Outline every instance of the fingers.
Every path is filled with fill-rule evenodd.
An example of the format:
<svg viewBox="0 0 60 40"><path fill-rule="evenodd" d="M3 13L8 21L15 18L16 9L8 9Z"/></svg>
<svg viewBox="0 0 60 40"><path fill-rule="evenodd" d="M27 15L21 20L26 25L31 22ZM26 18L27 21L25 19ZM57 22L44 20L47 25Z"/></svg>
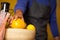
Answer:
<svg viewBox="0 0 60 40"><path fill-rule="evenodd" d="M13 21L13 17L11 15L9 19L8 20L9 25L11 22L12 19Z"/></svg>
<svg viewBox="0 0 60 40"><path fill-rule="evenodd" d="M12 21L12 20L20 18L21 19L24 21L23 14L22 16L20 15L15 14L14 16L10 16L10 18L8 20L9 27L11 25Z"/></svg>
<svg viewBox="0 0 60 40"><path fill-rule="evenodd" d="M10 13L7 13L7 14L4 21L6 22L8 19L10 15Z"/></svg>
<svg viewBox="0 0 60 40"><path fill-rule="evenodd" d="M3 27L5 27L7 21L10 15L8 12L7 14L0 26Z"/></svg>
<svg viewBox="0 0 60 40"><path fill-rule="evenodd" d="M22 17L23 22L24 20L24 18Z"/></svg>
<svg viewBox="0 0 60 40"><path fill-rule="evenodd" d="M5 27L7 21L10 15L8 12L7 14L0 26L0 27L2 31Z"/></svg>
<svg viewBox="0 0 60 40"><path fill-rule="evenodd" d="M18 15L16 18L16 19L19 18L23 20L24 21L23 15Z"/></svg>
<svg viewBox="0 0 60 40"><path fill-rule="evenodd" d="M12 19L17 19L18 17L18 15L14 15L14 18Z"/></svg>
<svg viewBox="0 0 60 40"><path fill-rule="evenodd" d="M9 17L8 21L9 26L12 22L12 20L17 19L17 16L15 14L14 16L10 16L10 19Z"/></svg>

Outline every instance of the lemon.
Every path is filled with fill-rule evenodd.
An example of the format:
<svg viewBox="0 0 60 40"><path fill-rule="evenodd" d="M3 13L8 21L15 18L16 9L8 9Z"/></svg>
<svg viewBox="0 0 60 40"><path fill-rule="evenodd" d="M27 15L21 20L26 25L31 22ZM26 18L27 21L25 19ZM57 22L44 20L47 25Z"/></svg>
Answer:
<svg viewBox="0 0 60 40"><path fill-rule="evenodd" d="M31 24L30 23L27 27L27 30L35 30L35 26Z"/></svg>
<svg viewBox="0 0 60 40"><path fill-rule="evenodd" d="M22 29L26 27L26 23L21 19L17 18L19 19L16 19L12 20L11 28L22 28Z"/></svg>

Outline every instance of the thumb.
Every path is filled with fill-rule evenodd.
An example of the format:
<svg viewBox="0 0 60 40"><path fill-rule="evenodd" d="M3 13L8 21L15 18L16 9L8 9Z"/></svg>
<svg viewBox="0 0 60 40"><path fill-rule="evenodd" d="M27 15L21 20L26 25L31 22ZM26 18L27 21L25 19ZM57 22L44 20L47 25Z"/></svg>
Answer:
<svg viewBox="0 0 60 40"><path fill-rule="evenodd" d="M22 17L23 22L24 20L24 18Z"/></svg>

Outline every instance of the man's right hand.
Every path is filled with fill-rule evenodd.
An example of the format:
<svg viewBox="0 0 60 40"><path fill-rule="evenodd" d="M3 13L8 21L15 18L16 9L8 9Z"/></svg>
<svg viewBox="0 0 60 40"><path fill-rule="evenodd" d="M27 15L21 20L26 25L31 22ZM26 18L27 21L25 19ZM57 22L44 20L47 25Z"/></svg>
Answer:
<svg viewBox="0 0 60 40"><path fill-rule="evenodd" d="M13 19L21 18L24 22L23 13L21 10L16 10L16 11L15 15L10 17L8 21L9 24L11 24Z"/></svg>
<svg viewBox="0 0 60 40"><path fill-rule="evenodd" d="M53 39L55 40L60 40L60 36L58 36Z"/></svg>

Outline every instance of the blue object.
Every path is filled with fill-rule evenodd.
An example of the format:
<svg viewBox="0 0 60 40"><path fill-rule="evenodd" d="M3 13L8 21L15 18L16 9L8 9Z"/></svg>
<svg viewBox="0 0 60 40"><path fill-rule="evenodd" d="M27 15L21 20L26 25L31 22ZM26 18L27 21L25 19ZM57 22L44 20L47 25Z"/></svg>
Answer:
<svg viewBox="0 0 60 40"><path fill-rule="evenodd" d="M49 5L49 1L50 1L51 12L50 13L50 17L49 21L51 30L54 37L58 36L58 29L56 19L56 0L40 0L36 0L38 4L40 4ZM14 10L16 11L18 9L22 10L23 14L25 12L27 4L29 1L29 5L27 6L31 7L32 5L32 0L17 0L17 2Z"/></svg>

